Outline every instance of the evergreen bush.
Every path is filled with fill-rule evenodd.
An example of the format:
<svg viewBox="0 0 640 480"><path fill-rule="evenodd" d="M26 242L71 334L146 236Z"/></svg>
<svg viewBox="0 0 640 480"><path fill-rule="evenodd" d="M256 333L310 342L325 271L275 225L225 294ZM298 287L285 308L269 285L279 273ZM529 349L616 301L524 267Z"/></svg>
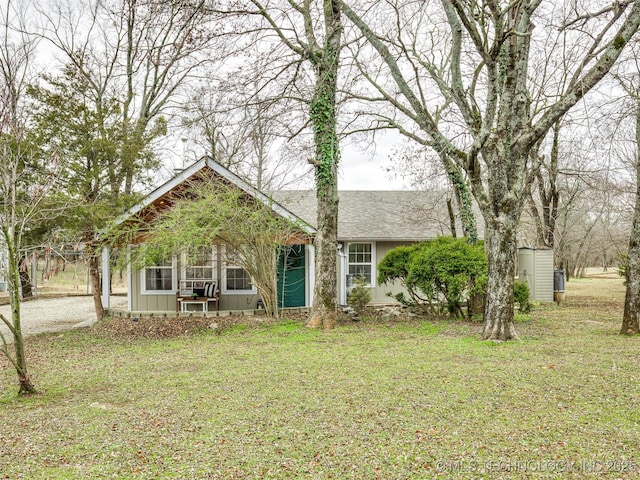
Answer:
<svg viewBox="0 0 640 480"><path fill-rule="evenodd" d="M471 297L483 293L486 287L487 277L487 260L482 244L471 245L464 239L454 239L450 237L440 237L432 241L418 243L410 247L400 247L390 250L380 263L378 269L378 279L381 284L398 279L407 290L410 298L402 297L405 302L420 306L430 313L438 315L445 313L454 316L463 316L462 305Z"/></svg>
<svg viewBox="0 0 640 480"><path fill-rule="evenodd" d="M526 283L516 281L514 285L514 300L518 307L520 312L524 313L528 313L531 311L532 305L530 301L530 290Z"/></svg>
<svg viewBox="0 0 640 480"><path fill-rule="evenodd" d="M347 301L348 305L354 309L357 315L361 315L363 314L367 304L371 301L371 293L366 281L361 275L355 279L356 286L354 286L349 294Z"/></svg>

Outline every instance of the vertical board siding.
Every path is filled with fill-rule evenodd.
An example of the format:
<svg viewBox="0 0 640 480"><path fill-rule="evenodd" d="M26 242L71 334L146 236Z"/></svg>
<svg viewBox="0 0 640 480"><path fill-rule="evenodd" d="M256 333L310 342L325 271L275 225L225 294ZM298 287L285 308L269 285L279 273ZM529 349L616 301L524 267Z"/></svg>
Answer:
<svg viewBox="0 0 640 480"><path fill-rule="evenodd" d="M553 301L553 257L553 249L541 248L521 247L518 252L518 279L529 287L532 300L543 301Z"/></svg>

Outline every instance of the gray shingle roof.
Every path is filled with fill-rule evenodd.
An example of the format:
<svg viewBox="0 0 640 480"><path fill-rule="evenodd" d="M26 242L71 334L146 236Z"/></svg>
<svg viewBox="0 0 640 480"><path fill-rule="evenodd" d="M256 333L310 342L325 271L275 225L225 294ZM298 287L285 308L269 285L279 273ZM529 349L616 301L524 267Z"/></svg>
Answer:
<svg viewBox="0 0 640 480"><path fill-rule="evenodd" d="M446 205L446 194L442 192L416 191L339 191L339 215L338 236L339 240L422 240L450 234L449 223ZM314 191L282 190L269 193L274 200L311 225L315 227L317 203Z"/></svg>

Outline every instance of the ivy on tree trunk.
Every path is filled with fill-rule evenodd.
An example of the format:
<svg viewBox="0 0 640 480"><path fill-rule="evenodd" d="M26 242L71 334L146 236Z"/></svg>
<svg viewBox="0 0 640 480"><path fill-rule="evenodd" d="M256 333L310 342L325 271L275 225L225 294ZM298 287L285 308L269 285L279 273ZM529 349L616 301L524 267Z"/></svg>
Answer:
<svg viewBox="0 0 640 480"><path fill-rule="evenodd" d="M336 103L337 79L339 65L340 33L339 14L337 7L333 4L332 16L333 34L327 38L321 59L316 65L316 86L310 108L310 116L313 128L316 155L313 162L315 173L317 206L316 267L316 280L311 314L307 326L314 327L333 328L337 322L337 248L338 210L337 168L339 160L339 144L336 129L337 118Z"/></svg>

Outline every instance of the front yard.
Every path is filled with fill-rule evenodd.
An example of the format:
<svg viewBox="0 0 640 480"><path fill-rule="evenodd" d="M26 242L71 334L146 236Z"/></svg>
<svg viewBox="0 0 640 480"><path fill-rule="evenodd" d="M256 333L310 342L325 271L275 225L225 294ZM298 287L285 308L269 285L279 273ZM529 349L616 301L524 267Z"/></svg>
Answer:
<svg viewBox="0 0 640 480"><path fill-rule="evenodd" d="M566 304L538 306L529 317L519 319L517 327L523 341L498 344L479 341L479 323L416 320L348 323L328 332L307 330L295 319L271 325L232 325L217 333L205 332L172 338L149 338L139 335L109 335L107 328L33 337L26 341L34 383L42 392L30 398L17 398L15 374L4 358L0 360L0 474L12 479L99 478L357 478L361 479L450 478L634 478L639 475L640 393L640 338L619 337L623 291L619 278L568 282Z"/></svg>

